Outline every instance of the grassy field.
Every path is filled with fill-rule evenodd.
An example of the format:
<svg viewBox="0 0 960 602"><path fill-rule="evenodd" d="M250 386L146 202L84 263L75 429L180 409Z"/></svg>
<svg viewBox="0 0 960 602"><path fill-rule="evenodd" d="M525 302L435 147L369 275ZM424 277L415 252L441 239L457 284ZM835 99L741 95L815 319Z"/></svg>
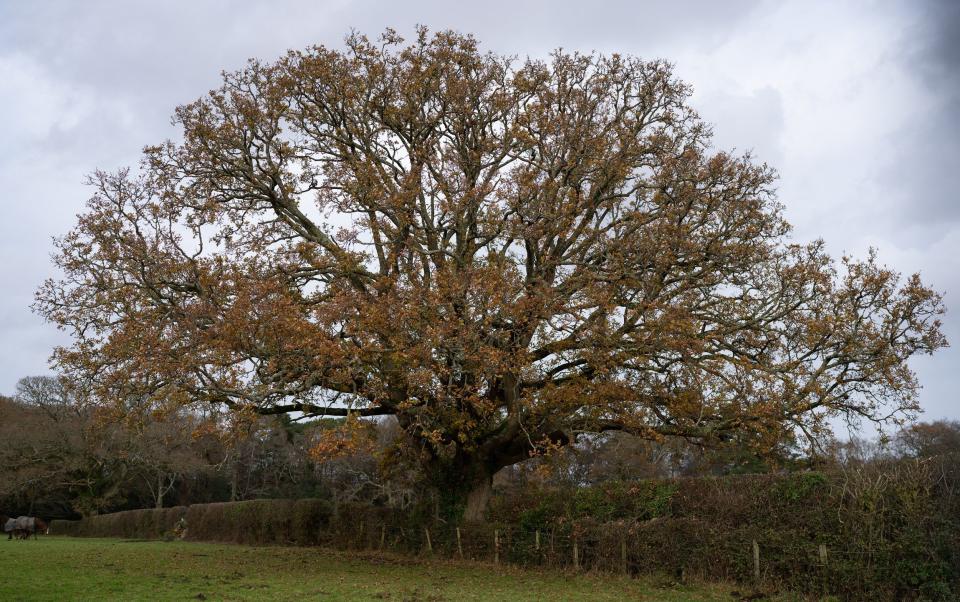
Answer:
<svg viewBox="0 0 960 602"><path fill-rule="evenodd" d="M0 599L5 600L386 600L665 600L733 600L730 587L709 585L673 585L654 579L631 579L607 576L576 576L555 572L525 571L465 563L415 561L393 557L347 554L312 548L254 547L195 543L44 537L36 541L0 541L3 572L0 578Z"/></svg>

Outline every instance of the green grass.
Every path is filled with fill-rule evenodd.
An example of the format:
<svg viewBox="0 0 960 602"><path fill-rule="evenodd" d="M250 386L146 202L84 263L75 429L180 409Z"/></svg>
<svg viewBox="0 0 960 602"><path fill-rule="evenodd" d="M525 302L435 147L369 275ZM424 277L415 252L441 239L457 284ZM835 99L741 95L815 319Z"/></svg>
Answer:
<svg viewBox="0 0 960 602"><path fill-rule="evenodd" d="M0 541L2 565L0 600L346 600L626 600L732 600L731 587L716 585L671 585L653 578L634 579L599 575L572 575L559 572L520 570L479 564L436 561L416 561L392 556L347 554L313 548L257 547L181 542L44 537L35 541Z"/></svg>

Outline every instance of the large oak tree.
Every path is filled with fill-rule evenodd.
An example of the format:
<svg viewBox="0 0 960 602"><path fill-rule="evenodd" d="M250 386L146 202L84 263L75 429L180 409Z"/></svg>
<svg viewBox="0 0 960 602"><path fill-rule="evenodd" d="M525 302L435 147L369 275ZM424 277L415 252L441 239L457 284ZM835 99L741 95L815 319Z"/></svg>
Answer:
<svg viewBox="0 0 960 602"><path fill-rule="evenodd" d="M223 404L239 412L268 414L298 412L311 416L394 415L431 481L466 504L467 519L482 515L494 471L586 433L619 430L645 437L742 438L768 442L798 430L816 438L837 414L882 421L915 411L918 384L906 360L946 345L940 329L941 298L915 276L905 279L874 261L828 258L821 242L793 245L773 189L774 172L749 158L712 150L709 128L688 105L689 88L672 76L670 64L622 56L554 52L548 61L518 60L479 51L473 37L423 31L409 44L390 31L375 41L353 34L342 50L316 47L225 75L222 87L175 111L183 140L147 148L140 172L96 173L94 194L75 229L58 241L55 261L63 275L40 288L36 309L73 334L73 345L55 352L58 365L102 403L147 395L160 406L194 403Z"/></svg>

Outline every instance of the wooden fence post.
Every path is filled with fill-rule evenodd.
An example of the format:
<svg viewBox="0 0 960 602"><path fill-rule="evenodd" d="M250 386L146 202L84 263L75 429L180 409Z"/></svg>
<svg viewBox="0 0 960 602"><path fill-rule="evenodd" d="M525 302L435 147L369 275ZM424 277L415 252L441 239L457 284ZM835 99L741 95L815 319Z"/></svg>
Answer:
<svg viewBox="0 0 960 602"><path fill-rule="evenodd" d="M380 541L379 548L381 551L384 549L385 541L385 525L384 523L381 527Z"/></svg>
<svg viewBox="0 0 960 602"><path fill-rule="evenodd" d="M499 530L495 529L494 547L495 555L495 563L499 565L499 553L500 549L499 534Z"/></svg>
<svg viewBox="0 0 960 602"><path fill-rule="evenodd" d="M753 557L754 567L754 577L758 582L760 578L760 555L758 542L754 539L752 542Z"/></svg>
<svg viewBox="0 0 960 602"><path fill-rule="evenodd" d="M818 553L821 566L826 566L827 562L827 548L825 544L820 544L818 548Z"/></svg>
<svg viewBox="0 0 960 602"><path fill-rule="evenodd" d="M574 570L579 570L579 554L578 541L575 537L573 540L573 562Z"/></svg>
<svg viewBox="0 0 960 602"><path fill-rule="evenodd" d="M460 559L463 559L463 553L461 539L461 533L459 527L456 527L457 548Z"/></svg>
<svg viewBox="0 0 960 602"><path fill-rule="evenodd" d="M541 547L540 540L540 531L536 529L535 536L535 550L539 552Z"/></svg>
<svg viewBox="0 0 960 602"><path fill-rule="evenodd" d="M426 538L427 549L428 553L432 553L432 544L430 536L429 529L425 527L424 529Z"/></svg>

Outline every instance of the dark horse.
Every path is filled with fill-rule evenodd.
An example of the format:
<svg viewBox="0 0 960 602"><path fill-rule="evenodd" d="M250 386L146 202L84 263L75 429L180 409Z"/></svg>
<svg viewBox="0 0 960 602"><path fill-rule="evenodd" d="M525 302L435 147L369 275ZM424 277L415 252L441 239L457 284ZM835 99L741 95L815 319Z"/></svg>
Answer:
<svg viewBox="0 0 960 602"><path fill-rule="evenodd" d="M7 519L4 524L4 531L9 533L8 539L12 539L15 537L18 539L28 539L32 533L36 540L38 531L43 531L45 534L48 530L48 526L42 519L34 517L21 516L15 519L11 518Z"/></svg>

